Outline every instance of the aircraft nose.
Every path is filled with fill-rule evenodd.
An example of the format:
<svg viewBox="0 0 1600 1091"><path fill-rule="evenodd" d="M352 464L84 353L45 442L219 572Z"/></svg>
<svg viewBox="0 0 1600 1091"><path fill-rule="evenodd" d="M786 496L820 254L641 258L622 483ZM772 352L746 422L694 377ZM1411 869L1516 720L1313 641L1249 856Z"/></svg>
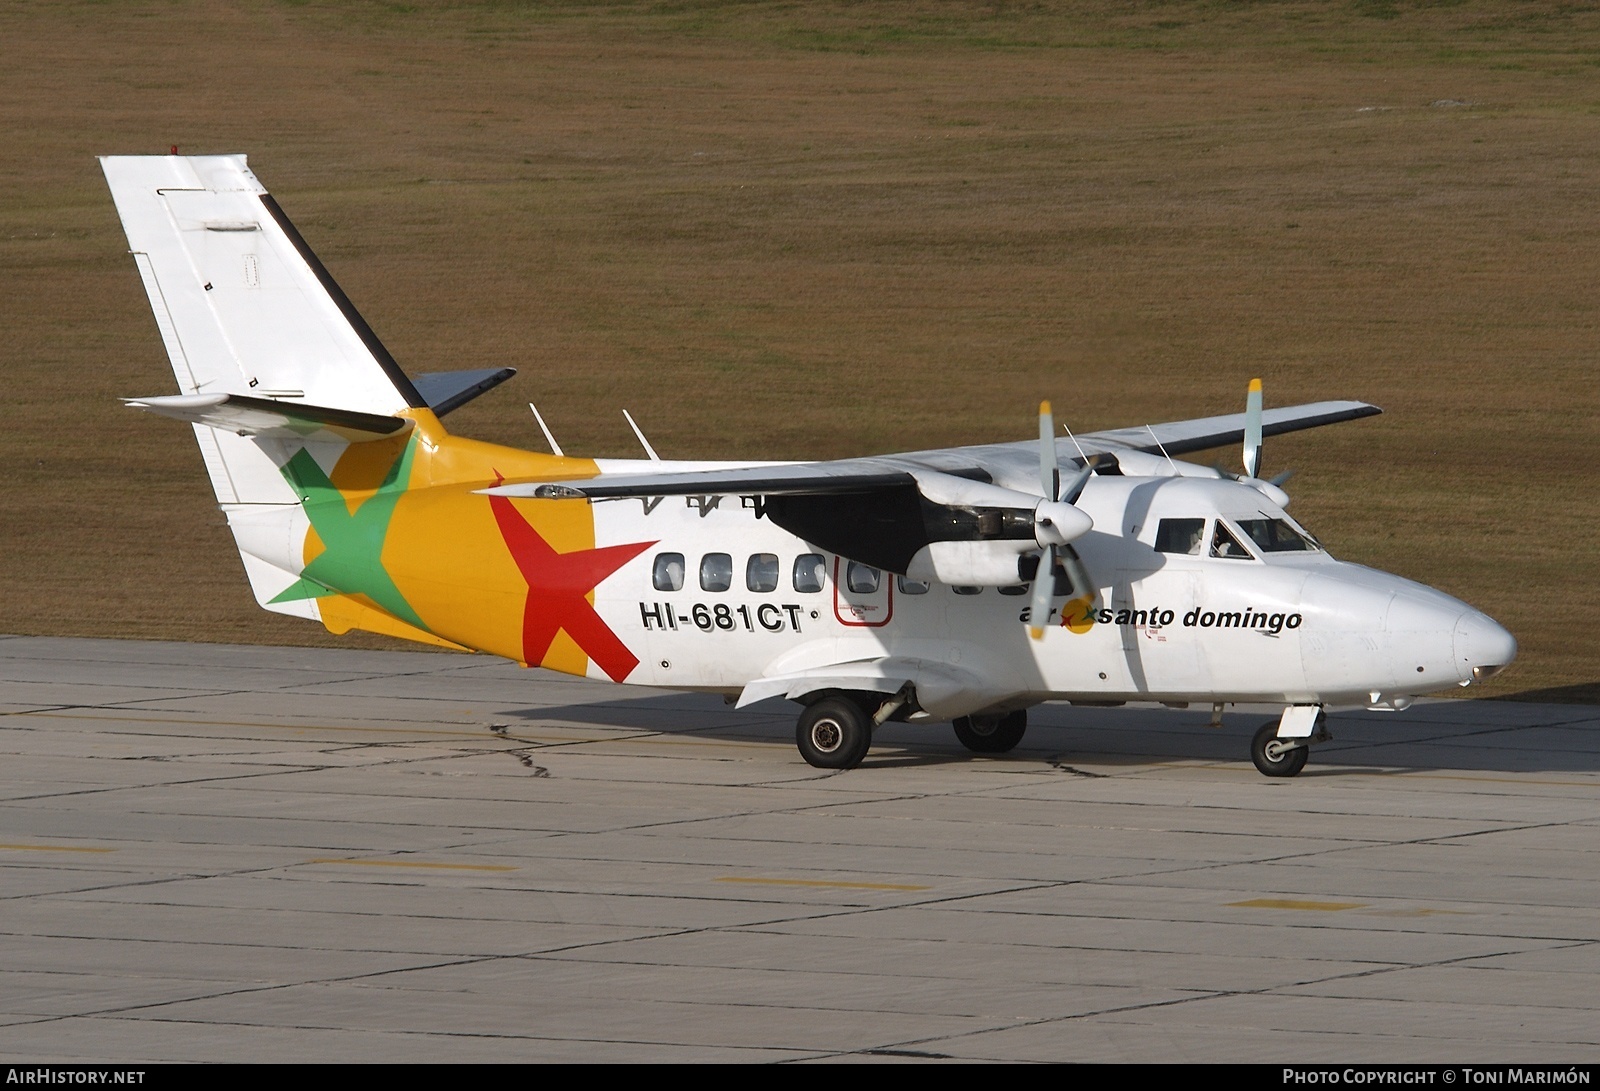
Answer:
<svg viewBox="0 0 1600 1091"><path fill-rule="evenodd" d="M1517 642L1510 632L1486 615L1476 610L1469 610L1459 617L1454 628L1454 645L1456 666L1462 682L1484 681L1498 673L1511 663L1517 652Z"/></svg>

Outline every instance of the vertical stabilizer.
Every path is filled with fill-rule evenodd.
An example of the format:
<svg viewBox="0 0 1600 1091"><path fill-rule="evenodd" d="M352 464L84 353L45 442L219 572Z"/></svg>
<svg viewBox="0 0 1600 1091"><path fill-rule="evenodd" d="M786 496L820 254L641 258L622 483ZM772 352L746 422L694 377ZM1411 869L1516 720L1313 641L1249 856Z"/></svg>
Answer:
<svg viewBox="0 0 1600 1091"><path fill-rule="evenodd" d="M384 417L427 404L239 155L103 157L101 162L182 396L227 395ZM234 429L197 423L193 426L217 499L227 515L259 603L277 611L318 617L314 601L277 601L301 568L298 546L308 527L297 488L283 469L299 446L310 447L318 460L332 466L345 445L309 435L305 443L243 435Z"/></svg>
<svg viewBox="0 0 1600 1091"><path fill-rule="evenodd" d="M427 404L239 155L194 157L103 157L101 162L160 328L182 393L232 393L302 401L315 405L384 415Z"/></svg>

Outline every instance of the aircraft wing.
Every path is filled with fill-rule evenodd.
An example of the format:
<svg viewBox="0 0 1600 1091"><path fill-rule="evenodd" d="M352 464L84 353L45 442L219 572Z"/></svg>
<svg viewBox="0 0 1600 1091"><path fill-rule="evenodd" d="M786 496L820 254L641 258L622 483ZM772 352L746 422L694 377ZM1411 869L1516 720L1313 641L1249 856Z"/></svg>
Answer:
<svg viewBox="0 0 1600 1091"><path fill-rule="evenodd" d="M1244 439L1245 415L1241 413L1090 433L1076 437L1087 451L1129 448L1157 454L1163 447L1168 454L1176 455L1240 444ZM1273 436L1380 414L1382 410L1370 404L1354 401L1327 401L1266 410L1262 414L1262 436Z"/></svg>
<svg viewBox="0 0 1600 1091"><path fill-rule="evenodd" d="M649 472L604 473L587 481L566 481L559 484L518 483L485 490L497 495L601 500L685 495L816 496L901 492L937 473L976 482L1037 480L1037 440L1022 441L831 461L757 466L730 466ZM1243 443L1246 416L1241 413L1089 433L1056 439L1059 466L1082 465L1079 447L1088 455L1130 450L1177 455ZM1263 436L1272 436L1380 414L1379 407L1356 401L1328 401L1267 410L1262 414Z"/></svg>

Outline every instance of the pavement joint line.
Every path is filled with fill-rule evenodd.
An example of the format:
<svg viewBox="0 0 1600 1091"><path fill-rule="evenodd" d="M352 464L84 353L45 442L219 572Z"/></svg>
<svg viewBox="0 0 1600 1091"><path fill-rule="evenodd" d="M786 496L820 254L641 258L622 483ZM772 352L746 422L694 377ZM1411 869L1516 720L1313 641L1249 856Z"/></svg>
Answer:
<svg viewBox="0 0 1600 1091"><path fill-rule="evenodd" d="M575 1043L601 1045L632 1045L658 1048L675 1046L687 1049L707 1049L812 1055L815 1051L799 1047L775 1045L750 1045L728 1042L686 1043L661 1039L641 1039L523 1034L500 1032L439 1030L413 1027L404 1029L388 1029L368 1032L396 1038L412 1037L456 1039L482 1039L527 1042ZM262 1029L269 1027L303 1031L318 1031L339 1034L348 1033L346 1028L330 1025L283 1023L266 1024L231 1020L185 1019L167 1016L140 1021L146 1022L204 1027ZM13 1027L80 1017L122 1020L128 1018L117 1014L88 1013L84 1016L69 1015L9 1024Z"/></svg>
<svg viewBox="0 0 1600 1091"><path fill-rule="evenodd" d="M1062 1023L1212 1000L1240 997L1275 995L1289 989L1304 988L1404 971L1430 969L1516 954L1516 951L1497 951L1415 963L1396 963L1318 978L1250 989L1208 990L1193 995L1100 1009L1078 1013L1012 1022L985 1028L886 1044L877 1048L905 1048L957 1040L975 1035Z"/></svg>
<svg viewBox="0 0 1600 1091"><path fill-rule="evenodd" d="M829 888L886 891L920 891L934 889L927 885L898 884L867 882L815 880L737 876L722 876L711 880L715 882L771 885L816 888Z"/></svg>
<svg viewBox="0 0 1600 1091"><path fill-rule="evenodd" d="M307 865L350 865L380 867L451 870L491 872L509 872L521 870L517 865L483 865L443 862L419 861L346 858L324 857L303 861Z"/></svg>
<svg viewBox="0 0 1600 1091"><path fill-rule="evenodd" d="M254 721L232 721L187 719L174 721L168 717L140 716L106 716L100 720L123 723L151 723L193 728L214 727L225 728L236 727L303 732L308 731L361 732L479 738L488 729L486 725L461 721L446 721L472 730L362 725L336 725L324 723L289 724ZM520 736L501 736L490 731L490 735L497 738L515 738L526 745L547 749L663 738L669 740L680 732L646 731L619 727L619 734L575 739L536 740ZM116 712L126 706L106 705L70 705L52 707L42 711L23 711L2 714L9 716L31 716L68 719L79 718L65 713L80 710ZM719 742L720 746L768 746L765 742ZM723 728L713 727L702 729L687 729L680 734L694 734ZM227 696L231 694L206 694L200 696ZM168 731L161 737L172 737Z"/></svg>

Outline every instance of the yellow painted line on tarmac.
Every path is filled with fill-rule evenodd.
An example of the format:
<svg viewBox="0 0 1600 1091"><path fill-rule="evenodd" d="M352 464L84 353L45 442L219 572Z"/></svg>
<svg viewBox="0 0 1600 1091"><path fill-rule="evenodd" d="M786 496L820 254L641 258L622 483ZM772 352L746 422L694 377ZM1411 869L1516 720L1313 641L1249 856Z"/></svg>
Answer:
<svg viewBox="0 0 1600 1091"><path fill-rule="evenodd" d="M0 850L19 851L64 852L91 853L110 853L118 850L112 848L54 845L24 844L0 844Z"/></svg>
<svg viewBox="0 0 1600 1091"><path fill-rule="evenodd" d="M922 885L790 879L754 877L738 877L727 876L716 878L717 882L824 888L853 889L889 891L919 891L931 889L933 887Z"/></svg>
<svg viewBox="0 0 1600 1091"><path fill-rule="evenodd" d="M345 858L315 858L306 863L329 865L335 864L380 867L498 872L506 872L519 870L516 866L504 865L482 865L440 862L397 860L384 860Z"/></svg>
<svg viewBox="0 0 1600 1091"><path fill-rule="evenodd" d="M1372 915L1399 918L1418 918L1436 915L1474 915L1467 911L1429 908L1417 908L1413 909L1375 910L1366 915Z"/></svg>
<svg viewBox="0 0 1600 1091"><path fill-rule="evenodd" d="M1339 911L1351 909L1366 908L1366 903L1332 902L1301 900L1261 898L1231 903L1225 903L1227 907L1263 908L1268 909L1322 911Z"/></svg>

